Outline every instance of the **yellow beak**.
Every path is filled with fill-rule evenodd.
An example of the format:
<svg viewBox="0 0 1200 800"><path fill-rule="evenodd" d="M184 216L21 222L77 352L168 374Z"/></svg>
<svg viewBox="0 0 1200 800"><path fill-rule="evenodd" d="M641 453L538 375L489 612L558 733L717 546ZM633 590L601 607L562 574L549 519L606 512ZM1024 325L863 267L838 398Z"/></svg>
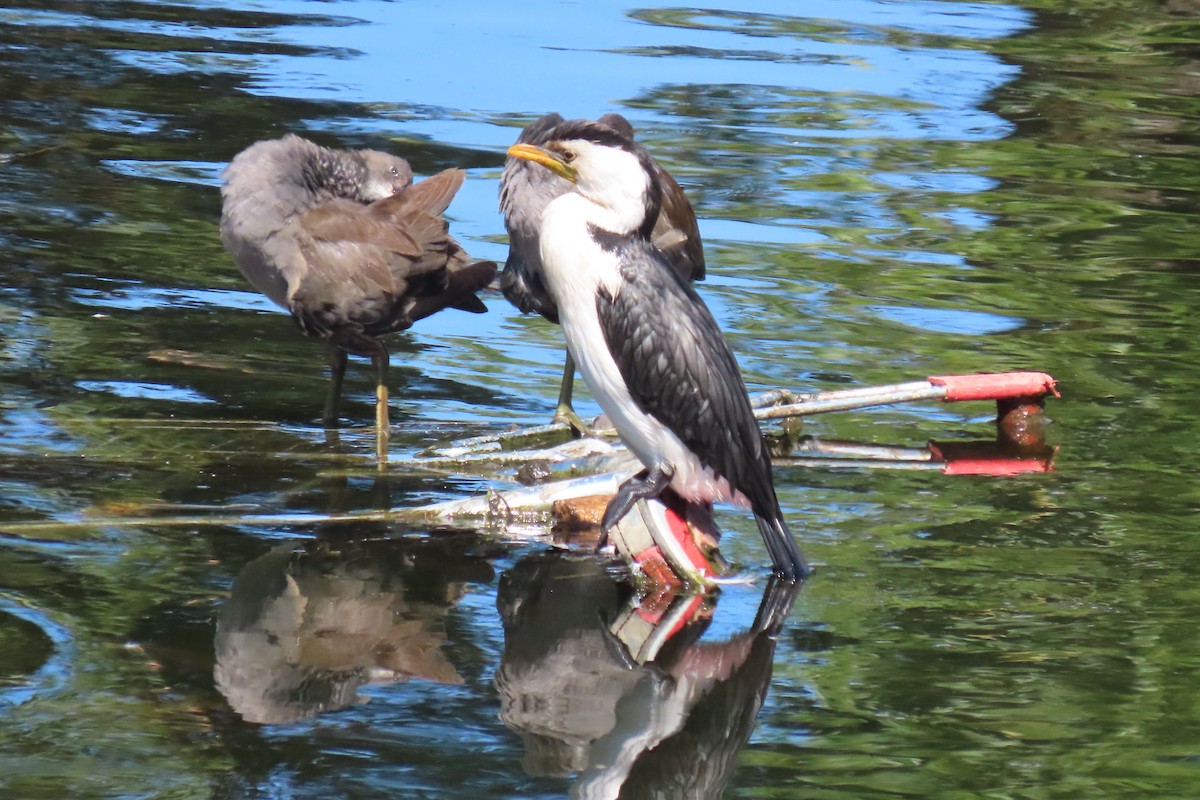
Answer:
<svg viewBox="0 0 1200 800"><path fill-rule="evenodd" d="M544 166L557 175L573 183L577 182L577 174L576 170L551 151L533 145L518 143L508 148L507 156L528 160Z"/></svg>

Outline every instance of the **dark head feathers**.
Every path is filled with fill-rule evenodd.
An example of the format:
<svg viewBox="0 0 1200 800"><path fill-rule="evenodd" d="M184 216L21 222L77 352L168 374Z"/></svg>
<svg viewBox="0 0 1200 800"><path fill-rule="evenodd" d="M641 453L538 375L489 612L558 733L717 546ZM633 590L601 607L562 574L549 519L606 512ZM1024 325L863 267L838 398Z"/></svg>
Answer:
<svg viewBox="0 0 1200 800"><path fill-rule="evenodd" d="M622 115L615 113L607 113L598 118L597 122L609 126L623 136L632 141L635 135L632 124Z"/></svg>
<svg viewBox="0 0 1200 800"><path fill-rule="evenodd" d="M543 145L548 141L547 134L555 127L566 120L557 113L551 112L528 124L518 136L517 142L538 145Z"/></svg>
<svg viewBox="0 0 1200 800"><path fill-rule="evenodd" d="M596 121L582 119L570 120L559 123L544 134L543 142L579 140L589 141L599 145L619 148L638 153L640 147L634 142L632 126L621 115L609 114Z"/></svg>
<svg viewBox="0 0 1200 800"><path fill-rule="evenodd" d="M629 142L633 142L635 134L632 124L620 114L610 113L603 115L594 121L583 119L566 120L559 114L552 112L539 118L525 127L518 137L517 142L538 145L544 145L551 141L572 138L594 139L587 135L581 136L577 135L577 129L591 127L609 129L599 134L607 137L603 143L611 139L612 134ZM569 135L563 135L560 130L567 131Z"/></svg>

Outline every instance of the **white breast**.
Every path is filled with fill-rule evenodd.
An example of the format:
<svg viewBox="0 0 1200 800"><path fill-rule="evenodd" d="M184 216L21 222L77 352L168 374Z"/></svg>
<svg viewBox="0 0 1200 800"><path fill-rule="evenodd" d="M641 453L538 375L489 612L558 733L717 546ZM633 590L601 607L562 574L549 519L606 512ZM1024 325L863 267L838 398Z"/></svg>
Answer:
<svg viewBox="0 0 1200 800"><path fill-rule="evenodd" d="M629 392L618 367L609 350L598 315L597 294L602 286L615 297L621 286L618 256L601 248L590 235L589 223L596 218L596 206L578 194L572 192L554 200L546 209L541 232L541 251L546 285L557 306L567 346L588 386L628 448L648 467L667 463L675 469L671 487L685 498L698 502L731 500L745 506L745 497L733 494L726 480L714 477L711 468L705 467L677 436L655 418L641 411Z"/></svg>

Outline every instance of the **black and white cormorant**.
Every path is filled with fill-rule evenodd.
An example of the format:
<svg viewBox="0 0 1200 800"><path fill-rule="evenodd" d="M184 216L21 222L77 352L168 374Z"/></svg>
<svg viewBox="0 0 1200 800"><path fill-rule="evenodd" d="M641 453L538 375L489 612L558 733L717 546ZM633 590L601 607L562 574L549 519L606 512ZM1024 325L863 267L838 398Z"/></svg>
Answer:
<svg viewBox="0 0 1200 800"><path fill-rule="evenodd" d="M539 243L541 216L550 201L574 189L571 183L552 172L515 157L508 157L500 183L500 206L509 235L509 254L500 278L500 291L523 313L538 313L557 325L559 318L557 306L545 287ZM703 280L705 273L704 253L694 210L681 187L667 171L651 158L654 180L659 183L662 201L650 239L681 278L690 281ZM558 404L554 418L582 432L586 428L571 407L575 365L568 351L564 368ZM541 146L548 142L548 133L566 120L557 113L550 113L529 124L518 137L518 143ZM600 117L595 124L606 126L629 143L634 142L634 128L621 114L611 113Z"/></svg>
<svg viewBox="0 0 1200 800"><path fill-rule="evenodd" d="M509 148L508 155L541 165L572 184L573 190L549 202L543 215L539 234L543 284L557 310L569 350L592 392L622 438L647 469L625 482L606 510L601 526L606 532L640 499L656 496L668 487L692 503L726 500L751 507L777 574L793 581L804 576L808 568L784 520L773 485L771 463L735 359L713 316L691 285L678 274L650 239L661 202L660 186L646 150L604 125L579 121L562 123L548 133L543 147L520 142Z"/></svg>
<svg viewBox="0 0 1200 800"><path fill-rule="evenodd" d="M442 215L466 177L461 169L448 169L413 185L411 168L404 159L379 151L330 149L290 134L279 139L259 141L236 155L222 174L221 239L247 280L274 302L290 312L304 332L327 340L331 346L331 385L323 416L327 425L335 422L348 353L370 357L375 368L377 455L385 458L388 429L386 374L389 353L377 337L409 328L414 322L448 307L479 313L487 309L474 294L493 280L496 266L489 262L473 263L449 233Z"/></svg>

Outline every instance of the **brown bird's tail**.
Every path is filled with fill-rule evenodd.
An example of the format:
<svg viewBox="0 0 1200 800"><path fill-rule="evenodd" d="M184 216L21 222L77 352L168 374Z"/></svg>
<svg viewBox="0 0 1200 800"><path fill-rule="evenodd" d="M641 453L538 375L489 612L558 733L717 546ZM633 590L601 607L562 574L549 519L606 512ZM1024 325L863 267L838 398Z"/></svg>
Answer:
<svg viewBox="0 0 1200 800"><path fill-rule="evenodd" d="M487 308L475 293L489 286L495 277L497 267L494 262L486 261L475 263L452 272L448 276L448 286L447 291L450 296L460 298L450 302L449 307L475 313L483 313Z"/></svg>
<svg viewBox="0 0 1200 800"><path fill-rule="evenodd" d="M438 291L417 298L410 312L411 319L415 321L421 319L445 308L453 308L474 313L483 313L487 308L475 293L487 287L492 281L496 272L496 266L494 262L485 261L446 270L444 286Z"/></svg>

